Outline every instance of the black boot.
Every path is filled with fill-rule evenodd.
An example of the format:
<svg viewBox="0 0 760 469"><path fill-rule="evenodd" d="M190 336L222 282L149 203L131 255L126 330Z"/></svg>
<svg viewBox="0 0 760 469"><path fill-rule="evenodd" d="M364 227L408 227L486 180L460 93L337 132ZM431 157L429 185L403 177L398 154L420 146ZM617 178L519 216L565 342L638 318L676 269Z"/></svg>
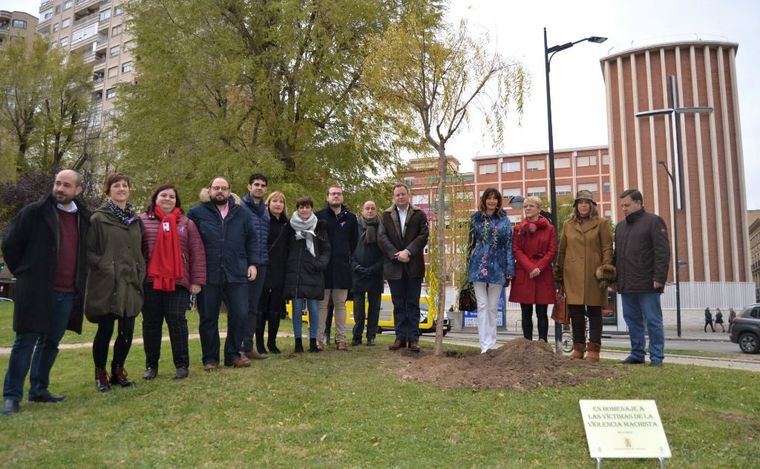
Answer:
<svg viewBox="0 0 760 469"><path fill-rule="evenodd" d="M276 343L276 339L273 337L269 337L267 343L267 348L270 353L275 354L279 354L282 352L277 348Z"/></svg>
<svg viewBox="0 0 760 469"><path fill-rule="evenodd" d="M295 353L303 353L304 351L302 340L301 338L296 338L295 341Z"/></svg>
<svg viewBox="0 0 760 469"><path fill-rule="evenodd" d="M255 346L259 354L267 354L267 350L264 345L264 336L263 338L264 333L263 331L259 331L257 330L255 334Z"/></svg>
<svg viewBox="0 0 760 469"><path fill-rule="evenodd" d="M310 337L309 342L309 352L314 353L320 352L319 348L317 346L317 339L311 339Z"/></svg>

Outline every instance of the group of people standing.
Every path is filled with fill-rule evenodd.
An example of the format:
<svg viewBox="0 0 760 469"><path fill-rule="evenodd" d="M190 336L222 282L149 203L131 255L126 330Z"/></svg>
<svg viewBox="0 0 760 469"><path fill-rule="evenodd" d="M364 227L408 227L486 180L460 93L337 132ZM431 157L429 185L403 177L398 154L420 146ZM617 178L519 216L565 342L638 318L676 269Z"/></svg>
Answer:
<svg viewBox="0 0 760 469"><path fill-rule="evenodd" d="M330 306L334 308L337 350L347 350L345 302L349 291L353 293L355 325L351 343L361 345L366 320L366 345L374 345L384 278L388 280L393 300L396 340L390 350L406 347L418 352L419 297L425 269L423 251L429 235L426 214L410 204L409 188L403 184L393 186L393 204L379 215L375 201L366 201L358 218L343 203L343 188L337 184L328 187L325 208L315 212L312 197L299 197L292 215L288 216L286 196L279 191L267 195L267 178L261 173L249 176L248 193L243 199L232 193L228 179L217 176L200 192L200 202L184 214L178 189L169 183L156 188L144 213L138 213L129 201L132 187L129 177L118 172L107 176L103 189L105 200L92 214L78 198L84 188L79 173L65 169L56 175L52 193L22 209L7 230L2 246L6 263L17 279L13 324L16 335L4 381L4 414L18 413L27 373L32 384L27 398L32 402L60 402L66 398L49 392L49 378L63 333L68 329L81 333L83 317L98 325L92 348L96 390L107 393L114 386L134 386L124 366L133 338L136 316L142 311L146 381L158 377L163 323L167 323L177 380L189 377L187 309L197 301L203 366L206 371L218 370L220 366L249 367L252 360L280 353L276 336L286 300L293 300L294 352L303 353L301 309L309 313L309 352L320 352L328 345L322 339ZM220 354L219 313L223 301L227 310L227 336ZM106 367L113 332L117 331L109 374Z"/></svg>
<svg viewBox="0 0 760 469"><path fill-rule="evenodd" d="M632 353L621 363L628 364L643 363L645 358L645 322L649 337L650 360L652 366L661 366L664 355L664 339L660 298L667 276L669 261L669 247L665 225L661 218L644 210L642 194L636 189L627 190L619 196L624 217L613 232L609 221L600 216L591 192L584 190L578 192L573 202L573 211L564 224L558 247L555 227L542 213L542 203L539 198L530 196L523 200L524 217L513 228L504 210L502 196L496 188L488 188L482 194L478 209L472 216L468 249L468 280L473 283L476 296L480 345L482 354L496 347L496 322L499 299L505 287L511 283L509 301L521 304L523 338L533 340L533 310L537 318L538 340L546 342L548 334L548 306L555 303L557 288L564 290L573 332L573 349L571 357L595 362L599 360L602 329L602 308L608 305L608 287L621 293L624 318L629 329Z"/></svg>

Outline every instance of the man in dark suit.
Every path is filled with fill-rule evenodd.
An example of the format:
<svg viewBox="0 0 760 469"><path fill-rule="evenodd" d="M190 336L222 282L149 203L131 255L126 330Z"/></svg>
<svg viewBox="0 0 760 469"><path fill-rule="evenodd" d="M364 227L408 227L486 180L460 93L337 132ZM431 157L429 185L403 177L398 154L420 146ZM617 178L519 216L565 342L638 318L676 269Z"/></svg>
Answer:
<svg viewBox="0 0 760 469"><path fill-rule="evenodd" d="M76 198L83 190L80 175L73 170L63 170L56 175L52 193L39 201L28 205L21 210L7 232L2 247L6 263L17 279L13 326L16 334L5 376L3 394L4 400L3 415L19 413L19 403L23 395L23 383L31 368L29 402L53 403L62 401L66 397L53 395L48 389L50 373L58 353L58 345L68 327L81 333L82 315L82 296L86 282L86 237L90 222L90 212Z"/></svg>
<svg viewBox="0 0 760 469"><path fill-rule="evenodd" d="M394 311L394 321L396 340L388 349L395 350L406 347L413 351L419 351L419 327L420 311L419 302L422 282L425 274L424 251L429 235L428 221L424 212L410 204L409 188L404 184L398 183L393 186L393 205L383 212L378 233L378 243L385 257L384 268L384 275L390 287Z"/></svg>

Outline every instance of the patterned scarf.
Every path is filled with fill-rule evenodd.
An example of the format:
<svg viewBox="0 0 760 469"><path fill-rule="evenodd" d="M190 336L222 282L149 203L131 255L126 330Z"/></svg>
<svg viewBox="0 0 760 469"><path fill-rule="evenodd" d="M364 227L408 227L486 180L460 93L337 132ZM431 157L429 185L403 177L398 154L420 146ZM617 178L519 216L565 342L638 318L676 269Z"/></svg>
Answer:
<svg viewBox="0 0 760 469"><path fill-rule="evenodd" d="M135 213L134 207L129 203L127 203L125 209L118 207L110 198L106 200L106 207L124 224L128 226L138 218Z"/></svg>
<svg viewBox="0 0 760 469"><path fill-rule="evenodd" d="M317 224L317 219L313 212L311 216L308 220L304 221L299 217L297 211L294 211L291 217L290 222L291 226L295 232L295 239L298 240L305 239L307 249L311 254L312 256L316 256L314 248L314 238L316 235L314 230Z"/></svg>

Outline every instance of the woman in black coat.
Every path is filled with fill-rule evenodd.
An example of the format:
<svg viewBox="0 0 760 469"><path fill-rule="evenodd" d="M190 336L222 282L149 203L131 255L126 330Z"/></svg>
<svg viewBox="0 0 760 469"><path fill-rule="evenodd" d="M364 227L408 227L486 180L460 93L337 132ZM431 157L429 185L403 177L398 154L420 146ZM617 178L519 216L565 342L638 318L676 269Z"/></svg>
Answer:
<svg viewBox="0 0 760 469"><path fill-rule="evenodd" d="M283 295L283 291L285 280L285 273L288 257L289 242L293 235L286 211L286 198L282 192L274 191L268 197L266 202L269 212L269 232L267 245L269 257L269 265L264 286L259 303L259 321L256 332L262 342L266 323L268 322L268 333L267 348L270 353L278 354L282 352L276 346L276 338L282 313L286 310Z"/></svg>
<svg viewBox="0 0 760 469"><path fill-rule="evenodd" d="M309 196L299 198L296 202L296 210L290 218L290 224L293 233L289 241L289 250L285 277L284 298L293 300L293 327L295 339L295 349L297 353L303 352L302 339L302 321L301 314L305 300L309 315L309 332L310 352L318 352L317 343L317 334L319 314L319 302L324 296L324 272L330 259L330 245L328 238L326 222L317 219L313 212L313 201Z"/></svg>
<svg viewBox="0 0 760 469"><path fill-rule="evenodd" d="M379 226L376 203L372 200L364 202L358 224L358 242L352 258L352 265L353 281L352 285L353 299L353 312L355 323L352 344L354 346L361 344L361 339L367 317L367 346L373 346L377 328L383 288L383 255L377 242L377 234ZM365 310L365 295L368 301L368 311Z"/></svg>

